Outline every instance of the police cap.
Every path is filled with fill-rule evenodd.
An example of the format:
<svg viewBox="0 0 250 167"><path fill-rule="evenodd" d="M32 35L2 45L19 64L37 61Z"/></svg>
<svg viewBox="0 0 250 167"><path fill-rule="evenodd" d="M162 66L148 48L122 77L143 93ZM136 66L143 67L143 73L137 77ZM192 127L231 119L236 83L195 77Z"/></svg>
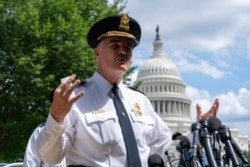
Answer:
<svg viewBox="0 0 250 167"><path fill-rule="evenodd" d="M117 36L126 37L132 39L134 42L134 46L137 46L139 43L141 35L141 29L139 23L134 19L128 16L128 14L120 14L122 15L117 15L109 16L98 21L91 27L88 33L87 37L87 41L90 47L92 48L96 48L100 41L106 38L107 37L113 36Z"/></svg>

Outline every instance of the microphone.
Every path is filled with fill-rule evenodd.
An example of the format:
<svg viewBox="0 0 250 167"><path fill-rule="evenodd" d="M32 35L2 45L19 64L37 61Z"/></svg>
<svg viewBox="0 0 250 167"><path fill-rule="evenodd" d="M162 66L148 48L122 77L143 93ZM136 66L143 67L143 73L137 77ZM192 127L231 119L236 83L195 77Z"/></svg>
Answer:
<svg viewBox="0 0 250 167"><path fill-rule="evenodd" d="M200 122L202 129L201 127L200 136L200 141L205 150L208 161L210 167L217 167L217 164L216 164L212 150L211 143L211 138L210 134L208 130L209 126L208 121L203 119L204 120L199 121L199 124Z"/></svg>
<svg viewBox="0 0 250 167"><path fill-rule="evenodd" d="M190 149L190 145L191 145L189 140L188 137L181 135L180 135L176 137L176 140L180 140L180 144L179 142L180 146L182 155L182 158L185 164L185 167L191 167L191 156L189 151Z"/></svg>
<svg viewBox="0 0 250 167"><path fill-rule="evenodd" d="M177 137L183 134L179 132L177 132L172 135L172 140L176 140Z"/></svg>
<svg viewBox="0 0 250 167"><path fill-rule="evenodd" d="M221 161L221 154L220 156L221 151L221 147L219 143L219 136L218 129L222 124L220 120L221 119L219 119L215 117L211 118L208 121L210 133L212 133L212 148L214 157L218 167L222 166Z"/></svg>
<svg viewBox="0 0 250 167"><path fill-rule="evenodd" d="M194 122L191 126L191 131L193 134L193 139L191 149L191 157L193 158L197 158L197 152L199 148L198 146L199 142L198 139L199 141L199 134L201 129L201 125L200 124L195 122L195 124Z"/></svg>
<svg viewBox="0 0 250 167"><path fill-rule="evenodd" d="M164 162L162 158L158 155L156 154L152 154L154 155L150 155L148 159L148 167L164 167Z"/></svg>
<svg viewBox="0 0 250 167"><path fill-rule="evenodd" d="M225 147L224 147L227 157L231 159L234 167L236 167L240 166L240 165L234 151L231 141L231 134L230 130L227 126L223 125L218 129L221 141L225 144Z"/></svg>
<svg viewBox="0 0 250 167"><path fill-rule="evenodd" d="M199 136L201 128L201 124L196 122L191 125L191 131L193 134L193 139L191 147L191 153L190 151L192 162L193 163L200 163L203 167L203 162L201 156L199 145L200 141L199 143ZM199 162L195 160L197 160L198 158ZM194 166L193 164L192 166Z"/></svg>

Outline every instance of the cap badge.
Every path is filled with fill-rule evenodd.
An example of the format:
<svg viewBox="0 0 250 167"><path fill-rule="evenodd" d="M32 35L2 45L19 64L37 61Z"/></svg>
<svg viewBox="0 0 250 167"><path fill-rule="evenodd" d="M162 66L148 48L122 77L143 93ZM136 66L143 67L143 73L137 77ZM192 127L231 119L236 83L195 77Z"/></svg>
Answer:
<svg viewBox="0 0 250 167"><path fill-rule="evenodd" d="M127 31L129 31L129 19L128 14L122 14L121 17L119 28L119 29Z"/></svg>
<svg viewBox="0 0 250 167"><path fill-rule="evenodd" d="M142 116L142 111L140 106L139 103L135 102L134 104L134 108L135 112L138 116Z"/></svg>

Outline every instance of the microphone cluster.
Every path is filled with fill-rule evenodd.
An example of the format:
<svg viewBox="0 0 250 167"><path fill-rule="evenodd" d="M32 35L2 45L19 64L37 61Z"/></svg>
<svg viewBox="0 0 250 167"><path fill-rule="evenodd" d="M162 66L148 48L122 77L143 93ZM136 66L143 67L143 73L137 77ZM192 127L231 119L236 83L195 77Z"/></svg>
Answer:
<svg viewBox="0 0 250 167"><path fill-rule="evenodd" d="M230 167L228 166L239 167L240 165L239 159L243 165L243 166L250 167L248 160L245 156L240 148L235 141L231 135L230 129L226 125L222 125L221 121L217 117L213 117L208 120L202 120L198 122L193 123L190 128L193 135L191 145L188 138L183 137L180 133L174 136L173 140L180 140L179 145L181 151L183 166L188 167L203 167L207 166L212 167ZM221 146L222 142L224 146L224 154L222 157L221 152L222 154ZM205 157L203 154L205 150Z"/></svg>

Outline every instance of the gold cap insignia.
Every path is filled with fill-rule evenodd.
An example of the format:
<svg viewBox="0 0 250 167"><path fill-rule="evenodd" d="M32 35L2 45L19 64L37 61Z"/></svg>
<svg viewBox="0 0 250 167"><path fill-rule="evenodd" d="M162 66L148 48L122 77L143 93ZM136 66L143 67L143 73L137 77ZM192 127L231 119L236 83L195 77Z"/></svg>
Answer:
<svg viewBox="0 0 250 167"><path fill-rule="evenodd" d="M121 17L119 28L119 29L127 31L129 31L129 19L128 14L122 14Z"/></svg>
<svg viewBox="0 0 250 167"><path fill-rule="evenodd" d="M140 107L139 103L135 102L134 104L134 108L135 112L138 116L142 116L142 111Z"/></svg>

